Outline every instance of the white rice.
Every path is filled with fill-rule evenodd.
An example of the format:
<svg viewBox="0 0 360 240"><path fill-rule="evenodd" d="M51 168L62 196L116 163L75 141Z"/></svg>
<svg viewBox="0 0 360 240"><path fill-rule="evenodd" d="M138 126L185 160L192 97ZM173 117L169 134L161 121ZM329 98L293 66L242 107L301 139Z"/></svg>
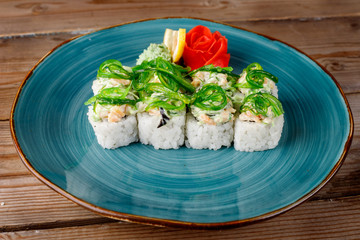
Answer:
<svg viewBox="0 0 360 240"><path fill-rule="evenodd" d="M186 119L185 113L179 116L175 116L168 120L166 124L158 128L161 119L161 115L149 115L147 112L137 113L138 123L139 136L141 143L146 144L152 145L156 149L177 149L184 144L184 139L185 117Z"/></svg>
<svg viewBox="0 0 360 240"><path fill-rule="evenodd" d="M200 124L195 118L195 117L188 113L186 124L186 135L187 139L186 139L185 143L188 148L201 149L208 149L217 150L224 146L229 147L231 146L234 134L233 125L233 121L228 122L220 125L216 125Z"/></svg>
<svg viewBox="0 0 360 240"><path fill-rule="evenodd" d="M102 84L100 80L94 80L92 86L93 94L96 95L97 95L104 86L103 82Z"/></svg>
<svg viewBox="0 0 360 240"><path fill-rule="evenodd" d="M253 152L254 151L262 151L275 148L277 146L280 139L283 127L284 121L284 115L281 115L273 119L273 122L268 124L262 123L243 121L238 118L236 119L235 124L234 148L239 151Z"/></svg>
<svg viewBox="0 0 360 240"><path fill-rule="evenodd" d="M276 85L275 85L273 89L271 90L271 94L277 98L278 98L278 89Z"/></svg>
<svg viewBox="0 0 360 240"><path fill-rule="evenodd" d="M119 122L113 123L115 122L108 122L106 119L102 121L94 121L94 113L91 105L88 112L88 118L93 128L99 144L104 148L110 149L114 149L122 146L126 146L133 142L138 141L138 135L137 120L135 115L131 115L124 118Z"/></svg>

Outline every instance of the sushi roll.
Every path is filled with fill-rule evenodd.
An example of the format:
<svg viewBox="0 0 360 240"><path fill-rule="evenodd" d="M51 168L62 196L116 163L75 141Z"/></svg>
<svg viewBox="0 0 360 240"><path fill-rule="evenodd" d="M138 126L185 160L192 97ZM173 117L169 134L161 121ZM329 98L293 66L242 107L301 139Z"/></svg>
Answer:
<svg viewBox="0 0 360 240"><path fill-rule="evenodd" d="M145 61L140 65L133 68L135 75L135 81L134 85L140 96L140 100L137 105L138 109L137 117L138 121L139 138L142 144L152 145L156 149L177 149L184 144L185 134L184 134L186 114L186 106L190 101L190 97L184 93L194 91L193 86L184 78L187 70L177 65L175 65L161 58L157 58L150 61Z"/></svg>
<svg viewBox="0 0 360 240"><path fill-rule="evenodd" d="M254 151L262 151L275 148L277 146L280 139L284 122L283 108L279 100L271 94L258 92L250 95L245 98L238 117L235 122L234 148L239 151L253 152Z"/></svg>
<svg viewBox="0 0 360 240"><path fill-rule="evenodd" d="M132 90L131 72L121 65L120 61L114 60L106 60L100 67L98 73L97 78L93 83L93 90L96 95L89 99L85 104L90 105L88 109L88 119L93 128L98 142L103 148L112 149L128 145L133 142L138 141L138 132L136 114L137 108L136 110L137 94Z"/></svg>
<svg viewBox="0 0 360 240"><path fill-rule="evenodd" d="M254 63L245 68L235 86L239 88L239 93L243 96L243 100L240 102L239 113L235 120L234 137L234 148L239 151L245 151L249 152L258 151L262 151L274 148L277 146L280 139L284 122L283 109L281 103L277 98L278 92L275 84L278 80L276 77L269 73L264 71L258 63Z"/></svg>
<svg viewBox="0 0 360 240"><path fill-rule="evenodd" d="M215 67L211 65L208 65L190 73L193 79L192 85L197 88L197 92L193 96L190 106L190 112L188 115L186 123L186 146L190 148L199 149L207 149L218 150L223 146L230 147L233 140L233 123L235 110L231 100L228 95L227 90L231 88L232 83L231 68L223 68Z"/></svg>

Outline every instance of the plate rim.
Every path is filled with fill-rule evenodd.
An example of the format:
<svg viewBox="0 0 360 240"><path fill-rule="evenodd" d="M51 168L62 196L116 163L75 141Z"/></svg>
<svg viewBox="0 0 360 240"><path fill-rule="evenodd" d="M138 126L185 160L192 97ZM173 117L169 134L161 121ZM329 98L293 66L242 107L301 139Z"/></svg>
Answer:
<svg viewBox="0 0 360 240"><path fill-rule="evenodd" d="M294 208L307 200L319 191L337 172L343 163L349 151L352 142L354 130L354 124L353 115L347 99L340 85L332 74L318 62L306 53L290 44L276 38L260 33L230 24L219 21L204 18L171 16L169 17L149 18L126 22L98 29L75 36L64 41L59 44L46 53L29 71L19 87L14 99L11 109L10 116L10 130L14 145L23 163L32 174L43 183L62 196L83 207L102 216L118 220L155 226L178 227L190 229L221 229L237 227L257 222L268 219L288 211ZM198 20L228 26L240 30L252 33L266 38L270 40L279 42L286 45L307 57L322 69L332 80L341 94L347 109L349 120L349 133L341 155L331 170L325 178L309 192L293 202L283 207L254 217L231 221L210 223L192 222L176 220L157 218L119 212L103 208L90 203L71 194L58 186L45 177L34 168L30 161L26 156L21 148L16 135L14 119L14 113L23 88L37 67L49 56L57 49L66 44L76 39L93 33L126 25L143 22L158 20L165 20L168 19L181 19Z"/></svg>

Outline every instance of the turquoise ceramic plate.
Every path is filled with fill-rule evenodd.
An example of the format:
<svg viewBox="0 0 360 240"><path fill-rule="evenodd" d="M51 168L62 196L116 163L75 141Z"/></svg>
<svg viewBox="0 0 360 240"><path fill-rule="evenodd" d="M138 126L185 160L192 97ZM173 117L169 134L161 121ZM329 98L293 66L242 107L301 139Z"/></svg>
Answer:
<svg viewBox="0 0 360 240"><path fill-rule="evenodd" d="M351 143L353 128L352 116L346 99L340 87L333 77L309 57L283 42L231 26L205 20L182 18L173 18L142 21L108 28L78 37L59 45L38 63L27 76L18 92L11 115L11 129L15 144L23 161L33 174L53 189L79 204L100 214L118 219L158 225L209 228L236 226L274 216L295 206L307 199L322 187L335 173L343 161ZM268 71L279 77L279 95L285 111L285 123L281 139L276 149L262 152L248 153L235 151L233 147L221 149L217 151L188 149L184 147L178 150L157 150L139 143L114 150L104 150L98 144L86 116L87 108L83 103L92 95L91 86L99 66L104 60L112 58L120 60L124 65L133 66L137 57L149 44L162 42L165 28L177 29L181 27L188 30L199 24L207 26L213 31L217 30L227 37L231 56L230 64L238 74L250 63L258 62Z"/></svg>

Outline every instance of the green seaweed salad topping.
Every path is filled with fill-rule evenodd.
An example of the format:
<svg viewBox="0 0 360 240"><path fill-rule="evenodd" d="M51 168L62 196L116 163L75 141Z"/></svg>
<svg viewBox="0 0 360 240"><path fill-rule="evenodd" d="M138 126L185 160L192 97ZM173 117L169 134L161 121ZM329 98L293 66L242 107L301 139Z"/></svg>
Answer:
<svg viewBox="0 0 360 240"><path fill-rule="evenodd" d="M106 104L115 105L129 104L130 105L135 106L136 100L131 99L127 98L128 95L131 89L131 83L129 86L125 87L121 85L117 87L106 88L102 89L99 93L91 98L85 102L85 105L93 104L97 104L106 105ZM102 63L98 69L97 78L119 79L132 80L133 76L132 72L127 71L122 65L120 61L111 59Z"/></svg>
<svg viewBox="0 0 360 240"><path fill-rule="evenodd" d="M216 84L212 83L208 83L210 84L205 84L200 90L193 95L192 101L192 105L193 105L203 110L213 111L217 111L223 109L227 104L227 96L225 92L221 87Z"/></svg>
<svg viewBox="0 0 360 240"><path fill-rule="evenodd" d="M235 84L234 87L238 88L242 88L259 89L264 87L265 78L269 79L275 83L279 82L278 81L278 78L271 74L271 73L264 71L260 64L256 63L251 63L248 67L244 69L242 74L246 74L246 82L240 83Z"/></svg>
<svg viewBox="0 0 360 240"><path fill-rule="evenodd" d="M281 102L275 97L272 94L259 92L257 93L251 94L247 96L244 100L243 104L240 108L240 112L244 112L249 111L256 116L261 115L265 117L269 117L269 108L270 108L275 117L280 115L284 113Z"/></svg>
<svg viewBox="0 0 360 240"><path fill-rule="evenodd" d="M278 78L263 70L259 63L251 63L240 75L232 73L233 69L229 67L222 68L211 65L207 65L193 71L188 68L180 66L159 57L149 61L143 61L142 63L131 68L125 67L117 60L107 60L100 65L97 75L98 78L113 79L122 79L130 81L129 85L120 85L116 87L106 88L102 89L99 93L88 100L85 104L117 105L128 104L136 108L136 103L143 102L148 106L144 109L147 111L153 108L165 109L167 111L181 111L187 108L185 106L193 105L205 111L217 111L223 109L227 105L228 99L237 91L242 88L261 89L266 78L276 83L278 82ZM255 115L260 115L267 116L269 107L276 117L284 113L282 106L279 100L268 92L259 92L245 96L243 101L239 109L240 112L249 111ZM203 85L200 89L196 89L191 83L191 78L200 71L226 74L230 87L225 89L214 83L210 83ZM237 83L238 79L244 74L246 74L246 82Z"/></svg>

